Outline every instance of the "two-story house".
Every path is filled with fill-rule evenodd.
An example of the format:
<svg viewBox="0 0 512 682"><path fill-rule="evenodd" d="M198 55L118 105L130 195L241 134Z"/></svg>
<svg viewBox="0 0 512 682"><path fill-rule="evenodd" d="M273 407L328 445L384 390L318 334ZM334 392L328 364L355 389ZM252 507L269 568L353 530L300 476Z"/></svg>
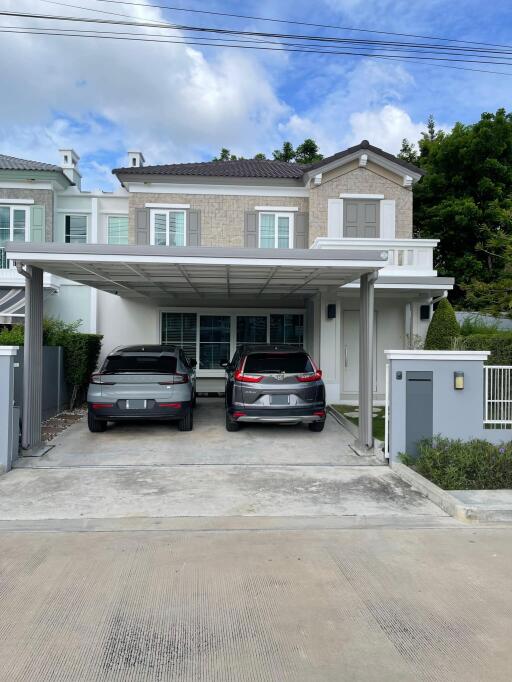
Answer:
<svg viewBox="0 0 512 682"><path fill-rule="evenodd" d="M434 301L452 287L453 279L438 277L433 267L433 251L438 241L412 239L413 184L421 179L422 171L365 141L308 167L271 160L245 160L146 166L141 152L130 152L128 167L113 170L121 185L116 192L81 192L77 155L71 150L62 150L62 168L52 166L39 172L52 175L53 205L48 198L44 235L25 229L25 238L39 244L10 244L6 251L12 260L44 269L55 276L56 293L45 300L45 313L85 321L83 327L104 334L104 352L131 343L176 343L198 361L199 390L222 391L224 383L220 362L232 356L238 343L263 342L304 345L322 368L330 402L358 400L359 381L360 277L365 273L376 273L371 293L373 314L373 390L376 399L383 399L385 387L384 349L412 347L424 336ZM34 200L34 208L44 203L35 193L43 182L33 169L8 189L3 169L1 191L9 211L9 232L2 239L18 240L14 230L17 199Z"/></svg>

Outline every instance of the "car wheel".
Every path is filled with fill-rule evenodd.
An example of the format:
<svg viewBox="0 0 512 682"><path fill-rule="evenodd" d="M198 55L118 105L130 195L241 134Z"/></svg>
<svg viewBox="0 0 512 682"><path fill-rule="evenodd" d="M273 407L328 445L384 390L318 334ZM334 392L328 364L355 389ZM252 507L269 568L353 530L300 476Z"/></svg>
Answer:
<svg viewBox="0 0 512 682"><path fill-rule="evenodd" d="M239 423L231 419L228 413L226 411L226 430L229 432L235 432L240 430L241 426Z"/></svg>
<svg viewBox="0 0 512 682"><path fill-rule="evenodd" d="M191 431L193 428L193 414L192 409L190 409L183 418L178 421L178 429L181 431Z"/></svg>
<svg viewBox="0 0 512 682"><path fill-rule="evenodd" d="M309 430L315 432L319 432L323 431L325 423L325 421L315 421L317 422L312 422L308 424Z"/></svg>
<svg viewBox="0 0 512 682"><path fill-rule="evenodd" d="M196 407L197 403L197 394L195 391L191 402L191 407L194 408Z"/></svg>
<svg viewBox="0 0 512 682"><path fill-rule="evenodd" d="M104 432L107 427L107 422L103 420L98 420L92 412L88 410L88 425L89 431L95 433Z"/></svg>

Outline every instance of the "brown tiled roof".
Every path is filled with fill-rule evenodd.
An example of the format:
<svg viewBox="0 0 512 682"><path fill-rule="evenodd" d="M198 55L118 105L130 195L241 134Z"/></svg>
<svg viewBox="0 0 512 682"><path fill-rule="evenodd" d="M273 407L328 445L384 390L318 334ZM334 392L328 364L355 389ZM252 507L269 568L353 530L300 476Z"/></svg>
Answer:
<svg viewBox="0 0 512 682"><path fill-rule="evenodd" d="M379 148L369 144L368 140L364 140L359 144L344 150L313 164L303 165L273 160L262 160L256 159L169 164L137 167L116 168L112 172L117 175L158 175L212 177L286 179L301 179L306 172L321 168L330 163L359 151L368 150L389 160L415 173L424 174L421 169Z"/></svg>
<svg viewBox="0 0 512 682"><path fill-rule="evenodd" d="M63 171L60 167L56 165L35 161L22 159L6 155L0 154L0 170L17 170L40 171Z"/></svg>

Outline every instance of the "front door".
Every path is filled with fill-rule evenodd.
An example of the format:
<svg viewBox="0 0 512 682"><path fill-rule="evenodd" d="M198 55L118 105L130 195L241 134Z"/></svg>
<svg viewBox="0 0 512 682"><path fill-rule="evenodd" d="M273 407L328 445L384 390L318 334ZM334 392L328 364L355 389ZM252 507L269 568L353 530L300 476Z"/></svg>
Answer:
<svg viewBox="0 0 512 682"><path fill-rule="evenodd" d="M343 393L358 393L359 387L359 310L345 310L343 313L342 326L342 336L343 340L342 353L342 373L343 381L341 389ZM374 391L377 391L377 355L376 351L377 343L377 312L375 312L374 321L374 352L373 365Z"/></svg>

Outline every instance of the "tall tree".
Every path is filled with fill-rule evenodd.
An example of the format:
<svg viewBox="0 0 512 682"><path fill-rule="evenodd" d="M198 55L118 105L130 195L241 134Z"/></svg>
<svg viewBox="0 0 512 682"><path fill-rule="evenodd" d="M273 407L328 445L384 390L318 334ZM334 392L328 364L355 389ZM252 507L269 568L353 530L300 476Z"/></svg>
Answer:
<svg viewBox="0 0 512 682"><path fill-rule="evenodd" d="M298 146L295 151L295 162L301 164L308 164L315 163L323 159L323 155L319 151L318 145L312 138L306 138L303 143Z"/></svg>
<svg viewBox="0 0 512 682"><path fill-rule="evenodd" d="M438 131L432 125L419 143L420 151L419 163L428 173L414 188L414 229L416 237L439 238L440 243L436 253L436 265L441 275L455 276L457 285L452 298L460 306L474 305L474 301L465 298L466 286L479 282L483 286L499 280L505 269L505 261L495 250L495 238L512 235L512 115L501 109L494 113L484 113L479 121L471 126L457 123L449 134Z"/></svg>
<svg viewBox="0 0 512 682"><path fill-rule="evenodd" d="M266 156L264 153L260 152L255 154L254 159L259 160L266 160Z"/></svg>
<svg viewBox="0 0 512 682"><path fill-rule="evenodd" d="M397 154L398 158L411 163L416 164L418 163L418 153L414 144L409 142L408 138L403 138L401 148L399 153Z"/></svg>
<svg viewBox="0 0 512 682"><path fill-rule="evenodd" d="M233 154L231 154L230 150L227 148L222 148L220 152L219 156L214 158L213 161L222 161L237 160L237 156Z"/></svg>
<svg viewBox="0 0 512 682"><path fill-rule="evenodd" d="M273 155L274 160L289 162L293 161L295 157L295 151L290 141L284 141L281 149L274 150Z"/></svg>

